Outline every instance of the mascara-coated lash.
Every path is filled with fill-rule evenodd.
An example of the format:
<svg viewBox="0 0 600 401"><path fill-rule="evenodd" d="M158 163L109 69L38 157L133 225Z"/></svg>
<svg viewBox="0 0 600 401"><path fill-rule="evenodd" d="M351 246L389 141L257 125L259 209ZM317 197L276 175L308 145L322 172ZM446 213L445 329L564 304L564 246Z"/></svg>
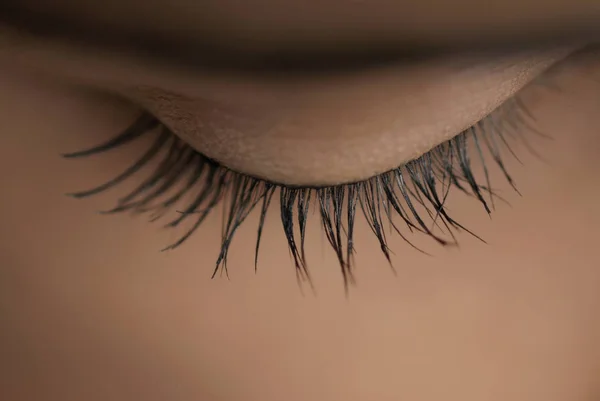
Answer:
<svg viewBox="0 0 600 401"><path fill-rule="evenodd" d="M533 118L518 97L514 97L476 124L421 156L385 173L359 182L316 188L291 187L262 180L229 169L204 156L178 137L155 117L146 111L130 126L111 140L89 149L63 155L68 158L80 158L106 153L147 135L155 135L154 141L138 160L115 178L95 188L70 194L76 198L89 197L121 184L149 164L155 164L154 170L111 209L102 213L111 214L124 212L149 213L152 221L157 221L184 199L190 199L164 227L175 228L191 220L191 225L179 239L164 249L175 249L190 237L220 202L226 202L221 247L212 276L221 271L227 272L227 257L235 232L256 207L260 212L254 261L257 268L261 237L268 211L277 192L279 196L281 223L299 279L311 281L304 246L309 209L312 203L318 212L325 235L338 260L345 286L353 282L354 228L357 212L361 212L379 243L382 252L391 265L387 236L393 231L420 252L406 236L406 232L416 232L427 235L442 245L457 242L453 231L469 231L449 215L445 204L449 191L454 188L477 199L489 214L496 196L491 188L487 163L490 157L514 188L513 181L503 162L502 149L512 153L507 140L523 139L523 128L531 128L527 121ZM483 178L476 178L472 158L479 159ZM392 228L386 234L385 225Z"/></svg>

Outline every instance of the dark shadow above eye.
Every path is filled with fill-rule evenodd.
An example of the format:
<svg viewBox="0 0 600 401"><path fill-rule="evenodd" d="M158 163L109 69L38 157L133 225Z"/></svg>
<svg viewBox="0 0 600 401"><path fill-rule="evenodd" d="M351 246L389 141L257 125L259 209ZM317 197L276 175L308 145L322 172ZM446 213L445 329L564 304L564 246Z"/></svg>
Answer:
<svg viewBox="0 0 600 401"><path fill-rule="evenodd" d="M543 2L533 9L537 1L499 2L485 6L475 0L462 0L450 3L440 0L437 6L429 5L425 8L413 2L389 1L350 2L342 14L335 2L319 1L310 13L301 1L256 0L228 5L228 0L198 2L187 0L168 1L112 0L101 2L86 2L25 0L21 1L3 1L0 5L0 22L43 37L52 36L69 41L168 60L172 63L206 69L227 70L257 74L314 74L365 68L393 63L422 61L457 52L488 51L496 55L521 49L551 46L600 39L600 6L581 0L553 2L552 7ZM253 11L266 4L270 5L270 13ZM298 8L295 14L288 10Z"/></svg>

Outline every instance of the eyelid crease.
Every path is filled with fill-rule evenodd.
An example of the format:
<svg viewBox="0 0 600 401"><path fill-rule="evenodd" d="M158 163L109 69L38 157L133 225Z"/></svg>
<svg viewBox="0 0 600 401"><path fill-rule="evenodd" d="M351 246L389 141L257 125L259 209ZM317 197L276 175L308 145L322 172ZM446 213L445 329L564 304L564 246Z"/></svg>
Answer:
<svg viewBox="0 0 600 401"><path fill-rule="evenodd" d="M128 52L157 60L167 61L185 68L199 68L207 70L270 75L274 73L296 74L319 73L335 70L360 68L391 63L410 62L455 54L495 50L497 54L516 50L537 49L544 46L568 45L574 42L587 42L599 37L597 19L600 14L595 10L584 13L586 4L577 4L581 8L567 19L563 13L569 9L564 5L543 11L551 14L545 19L540 17L538 8L533 15L526 6L521 13L510 12L504 23L510 22L512 18L524 25L521 29L503 30L462 13L449 19L430 13L428 8L420 18L424 23L415 25L414 19L408 19L404 24L395 22L396 27L410 27L405 32L402 28L393 36L371 37L368 33L379 27L372 27L363 33L363 39L352 34L353 40L335 40L331 28L327 27L328 35L318 40L299 40L294 47L291 39L282 43L286 35L271 35L266 42L275 40L276 46L261 46L261 40L251 41L251 36L242 34L242 43L225 45L225 38L213 32L206 37L199 35L190 40L191 27L187 29L160 31L161 26L172 26L177 23L168 20L161 24L155 21L147 26L135 26L131 17L152 17L152 12L140 16L136 7L132 16L119 23L118 16L133 12L131 8L121 2L116 6L121 14L107 13L107 4L96 10L96 16L104 14L104 20L95 21L88 12L89 4L80 15L48 9L45 4L25 5L4 1L0 6L0 23L29 36L49 38L88 47L92 45L106 52ZM190 14L207 24L206 13L192 9ZM427 23L428 18L438 27L432 35ZM228 29L229 33L241 34L241 23L237 21L238 30ZM440 29L443 23L455 24L455 29ZM193 23L196 28L202 22L186 19L187 24ZM336 57L330 57L337 49L345 49ZM318 51L319 43L332 41ZM163 17L154 8L155 16ZM546 20L547 26L538 23ZM265 34L264 28L257 33Z"/></svg>
<svg viewBox="0 0 600 401"><path fill-rule="evenodd" d="M498 198L491 186L486 160L489 156L514 189L514 183L502 159L503 149L513 153L507 141L523 139L523 128L535 133L530 124L532 116L520 99L516 96L483 120L418 158L385 173L359 182L316 188L292 187L262 180L229 169L207 158L179 138L150 114L144 113L127 129L107 142L83 151L65 154L66 158L83 158L108 152L145 135L155 135L155 140L136 162L115 178L92 189L68 194L76 198L86 198L121 184L147 166L153 165L153 171L135 188L117 202L116 206L102 213L111 214L126 212L149 213L153 222L162 218L188 195L192 198L164 227L175 228L188 221L192 224L177 241L163 249L175 249L187 241L220 202L226 202L226 215L221 247L212 276L227 271L227 257L235 232L255 208L260 210L255 259L256 268L266 214L272 204L273 197L279 192L280 214L283 228L299 281L312 283L304 247L305 229L310 207L317 209L326 238L337 257L346 290L353 283L354 225L359 210L380 244L381 251L392 267L392 262L387 240L386 225L419 252L426 253L414 245L404 234L404 230L424 234L443 246L457 244L455 232L464 231L482 240L450 216L445 205L450 189L454 188L478 200L489 214ZM482 173L477 175L473 161L481 163ZM393 218L398 218L404 229Z"/></svg>

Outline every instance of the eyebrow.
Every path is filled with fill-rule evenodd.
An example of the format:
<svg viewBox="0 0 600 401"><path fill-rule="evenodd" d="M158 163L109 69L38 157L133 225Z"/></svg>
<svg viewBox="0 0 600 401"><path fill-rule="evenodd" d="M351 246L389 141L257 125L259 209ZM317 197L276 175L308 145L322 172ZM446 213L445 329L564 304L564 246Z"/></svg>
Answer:
<svg viewBox="0 0 600 401"><path fill-rule="evenodd" d="M415 39L409 40L398 40L391 43L375 43L341 51L306 49L280 49L270 52L247 52L229 49L209 40L166 37L154 32L142 32L98 22L82 21L62 15L47 15L12 4L0 4L0 22L34 36L58 40L148 57L187 67L258 74L316 74L361 69L395 63L412 63L459 53L505 53L568 44L578 41L600 40L600 22L584 24L575 29L569 24L565 24L564 29L556 29L545 32L500 35L489 38L484 35L476 35L468 41L449 43Z"/></svg>

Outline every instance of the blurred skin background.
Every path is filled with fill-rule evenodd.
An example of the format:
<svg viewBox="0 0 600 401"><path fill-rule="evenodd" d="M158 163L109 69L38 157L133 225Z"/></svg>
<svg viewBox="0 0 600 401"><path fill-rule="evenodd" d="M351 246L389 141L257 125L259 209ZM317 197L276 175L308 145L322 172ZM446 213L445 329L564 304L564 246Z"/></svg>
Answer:
<svg viewBox="0 0 600 401"><path fill-rule="evenodd" d="M600 42L600 3L591 1L505 1L488 4L472 1L415 3L403 1L161 1L47 2L33 0L4 2L0 7L0 345L0 398L8 400L237 400L586 401L600 400L600 261L599 160L600 60L595 43ZM143 106L182 131L176 133L210 156L243 143L253 150L231 160L239 171L257 172L268 179L276 162L289 167L284 177L309 183L332 176L349 182L395 166L374 166L384 158L399 165L405 156L390 147L380 119L392 121L384 106L393 100L404 106L400 120L417 124L424 137L407 136L403 147L434 145L460 132L516 93L535 117L535 128L552 139L531 135L532 152L521 143L504 160L522 196L512 191L499 169L490 169L492 183L508 203L498 202L490 218L475 200L454 192L447 201L453 217L488 243L462 233L459 247L443 247L416 235L413 241L432 255L419 254L396 235L388 238L396 273L390 269L368 225L358 217L355 229L357 283L346 295L338 264L315 215L308 219L306 247L316 294L306 284L299 287L275 204L267 215L257 273L253 268L258 213L252 213L236 235L228 260L229 277L211 277L221 241L222 210L214 211L190 240L173 252L158 252L182 233L148 223L146 216L100 216L124 191L115 190L81 201L63 195L107 181L131 165L152 141L148 138L93 159L65 160L59 155L106 141L132 123ZM319 105L293 117L317 134L306 136L279 128L280 135L245 134L264 121L276 121L291 104ZM208 121L228 133L226 124L239 124L240 138L208 146L194 126ZM208 110L225 103L233 118L212 121ZM385 69L363 67L362 61L385 54ZM369 103L360 99L381 101L365 118ZM464 71L455 67L474 63L478 67ZM362 127L350 138L347 127Z"/></svg>

